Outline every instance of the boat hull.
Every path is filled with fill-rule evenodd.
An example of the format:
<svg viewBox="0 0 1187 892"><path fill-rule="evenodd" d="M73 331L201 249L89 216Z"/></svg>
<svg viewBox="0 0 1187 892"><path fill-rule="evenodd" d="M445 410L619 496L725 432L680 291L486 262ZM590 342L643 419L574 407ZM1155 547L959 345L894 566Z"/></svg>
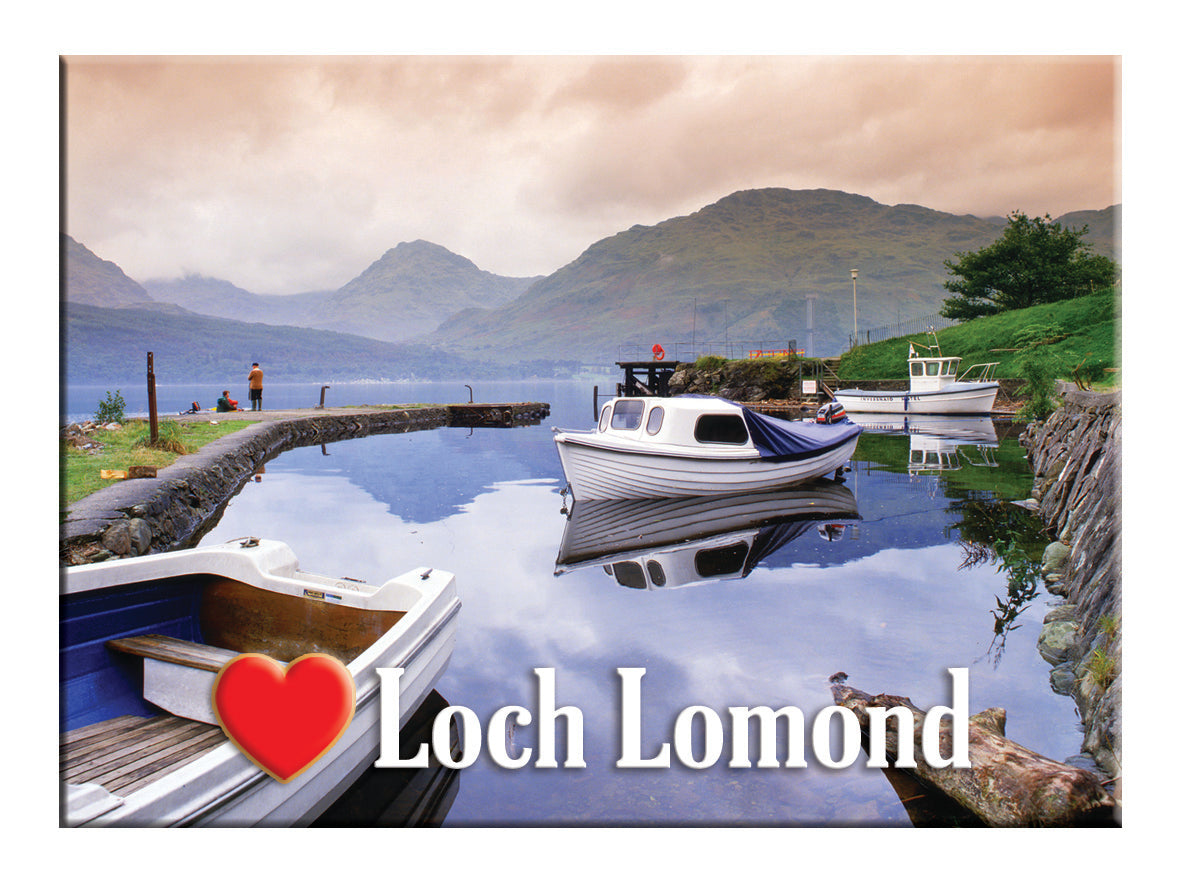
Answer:
<svg viewBox="0 0 1187 892"><path fill-rule="evenodd" d="M207 752L126 795L112 795L97 783L63 784L63 822L71 826L122 825L140 827L189 825L240 826L303 826L314 820L370 766L378 755L381 735L379 667L402 667L399 725L405 722L430 693L447 666L453 649L460 606L453 575L442 571L417 568L373 591L378 598L388 590L409 598L398 621L346 664L355 682L356 701L353 719L333 747L310 767L285 784L273 779L247 758L232 741L225 739ZM68 571L63 599L90 597L94 591L116 591L139 571L136 561L147 561L145 573L213 573L263 586L272 576L286 584L310 585L311 574L294 573L295 561L284 567L289 550L279 543L263 542L254 567L225 546L112 562L109 579L100 566ZM69 652L63 649L63 676L71 677Z"/></svg>
<svg viewBox="0 0 1187 892"><path fill-rule="evenodd" d="M829 475L848 462L856 447L857 435L831 449L801 460L771 461L760 458L756 450L746 450L744 455L723 453L698 456L629 449L609 444L593 433L559 432L555 439L564 472L575 500L597 500L654 499L772 491Z"/></svg>
<svg viewBox="0 0 1187 892"><path fill-rule="evenodd" d="M998 390L997 382L981 384L958 384L933 392L844 390L836 391L835 396L848 413L941 414L989 414L992 410Z"/></svg>

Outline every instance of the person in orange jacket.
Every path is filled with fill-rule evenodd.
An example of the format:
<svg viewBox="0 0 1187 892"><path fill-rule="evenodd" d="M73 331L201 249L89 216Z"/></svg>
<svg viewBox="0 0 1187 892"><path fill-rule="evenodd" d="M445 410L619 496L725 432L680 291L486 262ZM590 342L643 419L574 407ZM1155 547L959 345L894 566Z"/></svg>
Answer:
<svg viewBox="0 0 1187 892"><path fill-rule="evenodd" d="M254 411L262 410L262 391L263 373L258 363L253 363L248 377L249 391L249 395L251 403L251 409Z"/></svg>

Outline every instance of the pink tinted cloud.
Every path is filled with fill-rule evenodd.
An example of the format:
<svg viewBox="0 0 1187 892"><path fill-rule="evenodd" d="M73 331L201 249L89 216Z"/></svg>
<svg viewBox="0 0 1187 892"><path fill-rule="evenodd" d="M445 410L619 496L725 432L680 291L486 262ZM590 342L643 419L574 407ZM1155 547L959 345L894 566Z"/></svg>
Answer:
<svg viewBox="0 0 1187 892"><path fill-rule="evenodd" d="M864 194L884 203L914 203L960 214L1059 213L1117 202L1117 60L1108 58L923 57L480 57L460 57L66 60L67 232L138 279L196 272L228 279L251 290L275 293L339 287L399 241L425 237L504 275L545 274L574 259L589 243L623 229L689 213L739 188L832 188Z"/></svg>

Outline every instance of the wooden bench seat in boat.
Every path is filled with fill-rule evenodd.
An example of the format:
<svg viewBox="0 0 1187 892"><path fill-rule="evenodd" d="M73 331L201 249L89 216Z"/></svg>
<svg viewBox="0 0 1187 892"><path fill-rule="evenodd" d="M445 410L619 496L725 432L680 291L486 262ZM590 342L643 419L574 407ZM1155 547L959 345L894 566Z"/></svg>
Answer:
<svg viewBox="0 0 1187 892"><path fill-rule="evenodd" d="M235 651L157 634L150 634L109 640L106 645L111 650L143 658L143 698L174 715L213 725L218 725L211 699L211 692L215 676L222 666L239 654Z"/></svg>
<svg viewBox="0 0 1187 892"><path fill-rule="evenodd" d="M142 657L155 659L203 670L217 672L224 664L238 654L234 651L156 634L149 634L109 640L106 645L114 650Z"/></svg>

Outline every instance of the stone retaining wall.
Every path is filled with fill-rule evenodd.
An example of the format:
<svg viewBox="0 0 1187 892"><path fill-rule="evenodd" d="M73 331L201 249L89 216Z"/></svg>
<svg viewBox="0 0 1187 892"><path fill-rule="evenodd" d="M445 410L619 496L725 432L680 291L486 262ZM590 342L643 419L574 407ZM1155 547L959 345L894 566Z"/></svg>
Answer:
<svg viewBox="0 0 1187 892"><path fill-rule="evenodd" d="M60 563L79 564L194 546L216 523L230 500L265 463L286 449L377 434L406 432L444 426L449 420L445 406L314 415L261 422L221 438L159 470L155 478L125 480L86 497L71 506L60 530Z"/></svg>
<svg viewBox="0 0 1187 892"><path fill-rule="evenodd" d="M1109 777L1121 776L1121 583L1120 560L1121 406L1119 393L1103 394L1071 390L1064 393L1062 405L1044 423L1031 425L1020 438L1035 472L1033 499L1056 539L1044 554L1043 573L1048 589L1066 600L1047 615L1039 644L1043 656L1054 665L1052 687L1075 698L1086 729L1083 748Z"/></svg>

